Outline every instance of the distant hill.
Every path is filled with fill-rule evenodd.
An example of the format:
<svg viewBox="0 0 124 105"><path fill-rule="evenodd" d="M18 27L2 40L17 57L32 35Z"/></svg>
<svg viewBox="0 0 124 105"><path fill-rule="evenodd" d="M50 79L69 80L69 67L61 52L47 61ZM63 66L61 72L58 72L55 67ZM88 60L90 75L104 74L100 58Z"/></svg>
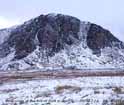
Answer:
<svg viewBox="0 0 124 105"><path fill-rule="evenodd" d="M3 70L14 70L31 69L33 68L40 69L45 66L43 65L48 65L51 67L57 68L57 66L64 68L76 68L78 69L89 68L93 69L98 68L124 68L124 43L116 38L111 32L105 29L100 26L93 23L82 21L74 17L66 15L60 14L48 14L46 15L40 15L40 16L30 20L21 25L14 27L0 30L0 69Z"/></svg>

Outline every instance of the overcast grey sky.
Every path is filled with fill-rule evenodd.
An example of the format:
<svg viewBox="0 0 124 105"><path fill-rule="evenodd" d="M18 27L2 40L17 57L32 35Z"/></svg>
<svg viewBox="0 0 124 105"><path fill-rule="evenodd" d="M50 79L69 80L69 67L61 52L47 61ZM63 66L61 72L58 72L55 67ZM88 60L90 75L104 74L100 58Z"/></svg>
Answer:
<svg viewBox="0 0 124 105"><path fill-rule="evenodd" d="M40 15L40 14L55 13L59 13L71 15L76 17L82 20L83 21L89 21L100 25L108 29L115 35L120 39L124 41L124 0L0 0L0 28L3 28L8 27L14 25L23 23L25 21Z"/></svg>

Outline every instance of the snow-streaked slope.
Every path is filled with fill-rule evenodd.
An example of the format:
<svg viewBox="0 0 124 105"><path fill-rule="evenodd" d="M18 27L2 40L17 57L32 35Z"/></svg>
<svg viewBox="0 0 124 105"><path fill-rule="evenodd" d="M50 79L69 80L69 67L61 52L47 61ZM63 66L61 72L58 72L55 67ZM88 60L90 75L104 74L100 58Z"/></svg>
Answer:
<svg viewBox="0 0 124 105"><path fill-rule="evenodd" d="M6 39L7 41L7 39L9 36L11 32L11 29L2 29L4 30L0 30L0 44L2 44Z"/></svg>
<svg viewBox="0 0 124 105"><path fill-rule="evenodd" d="M15 69L13 70L31 69L35 67L35 68L39 69L43 68L44 65L48 65L49 70L50 69L49 66L52 68L59 68L60 66L63 68L68 68L83 69L87 69L104 68L104 69L111 68L124 68L124 50L120 49L113 48L107 47L101 50L101 55L95 55L93 54L91 48L90 50L86 44L87 30L84 30L89 28L89 26L84 24L88 24L86 22L82 22L80 28L81 26L79 33L80 39L81 41L74 40L75 42L75 44L71 46L65 45L65 48L59 52L57 53L52 57L47 57L44 50L44 54L42 50L38 45L37 47L35 51L34 51L26 57L20 60L12 61L11 61L14 57L14 49L13 49L11 54L8 55L8 56L1 59L0 58L1 70L8 70Z"/></svg>
<svg viewBox="0 0 124 105"><path fill-rule="evenodd" d="M14 29L16 29L17 26L14 26L10 28L0 29L0 44L1 44L6 41L7 41L11 33Z"/></svg>
<svg viewBox="0 0 124 105"><path fill-rule="evenodd" d="M16 105L14 104L21 105L67 105L116 105L117 102L122 101L123 103L124 99L124 77L83 77L83 78L63 79L57 79L35 80L21 82L17 82L5 83L0 85L0 105Z"/></svg>

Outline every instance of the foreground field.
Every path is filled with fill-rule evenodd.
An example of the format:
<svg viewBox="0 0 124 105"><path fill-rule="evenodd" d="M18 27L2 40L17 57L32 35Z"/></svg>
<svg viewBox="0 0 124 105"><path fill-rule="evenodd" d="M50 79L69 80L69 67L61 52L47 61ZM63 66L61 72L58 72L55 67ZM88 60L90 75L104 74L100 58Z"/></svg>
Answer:
<svg viewBox="0 0 124 105"><path fill-rule="evenodd" d="M56 77L54 72L50 75L49 73L45 75L46 71L42 76L40 73L34 73L34 77L31 76L32 72L27 73L31 75L27 76L27 74L24 75L24 72L19 74L20 73L15 74L14 72L9 74L10 73L2 73L1 71L0 79L1 77L0 92L0 105L124 105L124 77L120 75L116 76L107 76L103 75L103 76L96 77L96 75L84 75L80 76L82 75L80 74L84 72L78 71L78 76L73 70L73 74L71 71L66 72L66 74L64 71L59 74L56 73ZM66 78L67 74L69 75L70 72L70 77ZM5 78L2 81L2 77L7 77ZM96 74L99 75L98 71ZM35 74L39 74L39 76L37 75ZM65 77L61 74L65 75ZM61 78L57 77L60 76Z"/></svg>

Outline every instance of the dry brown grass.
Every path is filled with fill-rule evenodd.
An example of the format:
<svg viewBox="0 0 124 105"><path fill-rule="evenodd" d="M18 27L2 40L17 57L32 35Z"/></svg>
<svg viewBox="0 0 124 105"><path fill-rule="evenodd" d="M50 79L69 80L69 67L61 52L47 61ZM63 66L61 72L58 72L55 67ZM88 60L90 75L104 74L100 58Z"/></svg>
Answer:
<svg viewBox="0 0 124 105"><path fill-rule="evenodd" d="M117 94L124 94L124 88L122 87L115 87L112 89L113 91L114 92Z"/></svg>
<svg viewBox="0 0 124 105"><path fill-rule="evenodd" d="M15 88L17 89L6 89L0 90L0 92L4 93L8 93L13 92L18 90L20 89Z"/></svg>
<svg viewBox="0 0 124 105"><path fill-rule="evenodd" d="M49 92L41 92L43 93L39 93L34 97L36 98L47 97L51 96L51 93Z"/></svg>
<svg viewBox="0 0 124 105"><path fill-rule="evenodd" d="M111 104L113 105L124 105L124 100L120 100L122 99L114 101L115 102Z"/></svg>
<svg viewBox="0 0 124 105"><path fill-rule="evenodd" d="M80 92L81 90L81 88L76 86L65 85L63 86L58 86L55 88L55 92L58 94L65 92L63 91L66 90L70 92Z"/></svg>
<svg viewBox="0 0 124 105"><path fill-rule="evenodd" d="M94 94L100 94L100 91L98 90L94 90Z"/></svg>

